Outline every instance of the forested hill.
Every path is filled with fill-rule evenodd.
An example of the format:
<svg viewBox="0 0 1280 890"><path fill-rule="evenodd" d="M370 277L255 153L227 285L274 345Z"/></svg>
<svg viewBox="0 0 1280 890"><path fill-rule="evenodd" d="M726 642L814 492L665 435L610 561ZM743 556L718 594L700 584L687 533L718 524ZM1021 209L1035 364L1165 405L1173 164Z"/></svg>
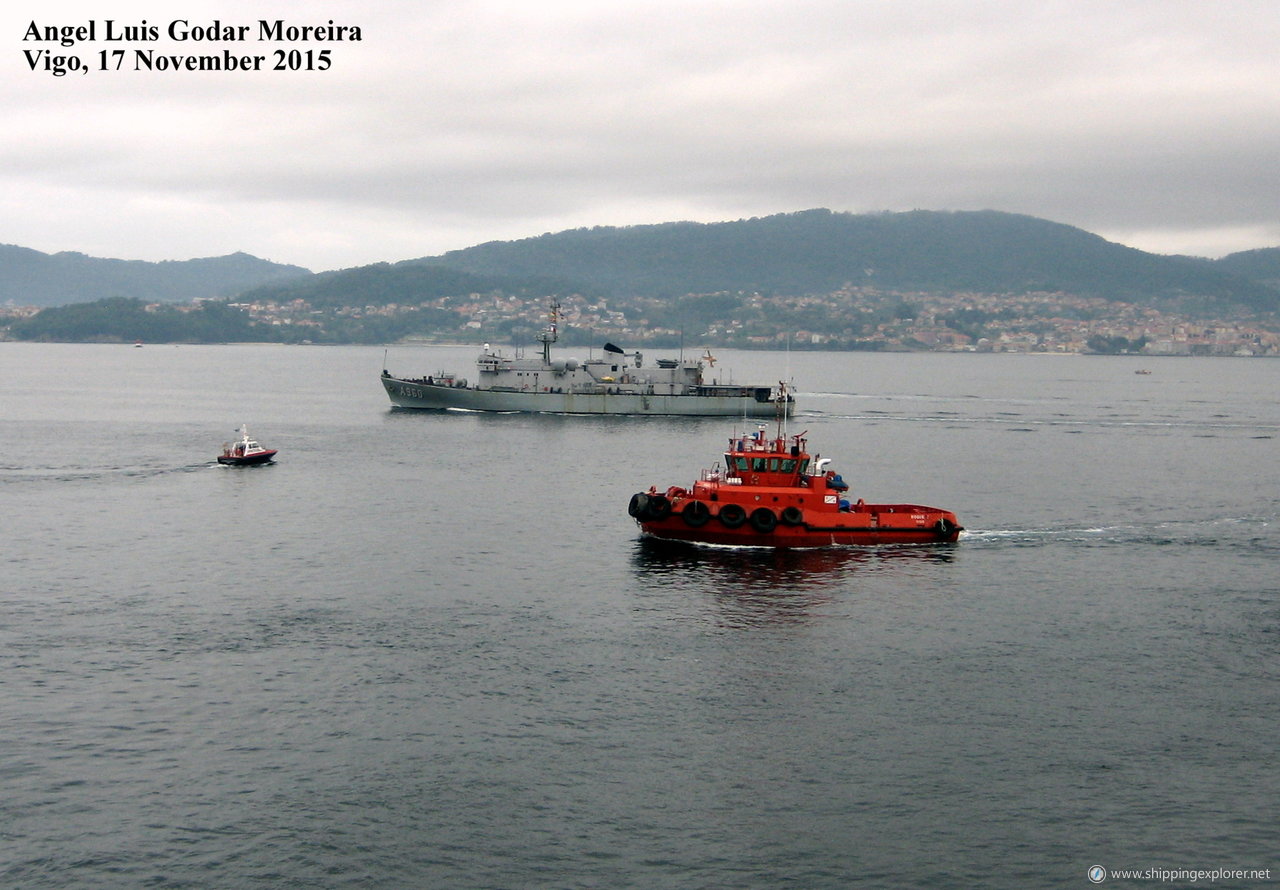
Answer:
<svg viewBox="0 0 1280 890"><path fill-rule="evenodd" d="M153 262L97 258L74 252L50 254L12 245L0 245L0 302L26 306L50 306L88 302L111 297L125 297L157 302L189 302L195 298L228 297L265 283L310 276L310 271L299 267L273 263L240 252L225 256L177 261Z"/></svg>
<svg viewBox="0 0 1280 890"><path fill-rule="evenodd" d="M311 307L333 309L349 306L383 306L391 304L415 305L444 297L463 296L473 293L501 293L516 296L535 296L579 292L593 289L584 282L556 279L535 274L521 275L475 273L415 260L392 264L382 263L313 275L303 279L282 281L258 287L240 294L240 299L247 302L268 301L283 303L298 299L305 300Z"/></svg>
<svg viewBox="0 0 1280 890"><path fill-rule="evenodd" d="M161 263L92 258L78 253L49 254L0 244L0 304L51 306L121 297L149 302L187 302L200 297L236 297L285 303L299 298L318 308L393 304L418 305L437 298L475 293L502 293L518 296L579 293L588 296L657 298L729 292L774 295L826 294L851 284L885 292L938 294L1058 292L1130 302L1171 305L1187 310L1241 307L1264 312L1280 310L1280 248L1247 251L1217 260L1151 254L1114 243L1077 228L1033 217L990 211L853 214L813 210L709 225L681 222L642 226L579 229L509 242L491 242L437 256L313 275L303 268L276 264L244 254Z"/></svg>
<svg viewBox="0 0 1280 890"><path fill-rule="evenodd" d="M543 276L576 281L614 296L654 296L733 291L798 294L830 292L849 283L897 291L1006 293L1057 291L1137 302L1152 302L1191 296L1268 311L1280 307L1280 293L1275 286L1252 276L1262 268L1276 269L1274 261L1232 267L1227 261L1157 255L1116 244L1077 228L1027 216L992 211L966 212L919 211L860 215L811 210L726 223L708 224L681 222L637 227L580 229L509 242L493 242L415 261L484 275Z"/></svg>
<svg viewBox="0 0 1280 890"><path fill-rule="evenodd" d="M1235 253L1216 261L1215 265L1221 270L1280 289L1280 248L1266 248Z"/></svg>

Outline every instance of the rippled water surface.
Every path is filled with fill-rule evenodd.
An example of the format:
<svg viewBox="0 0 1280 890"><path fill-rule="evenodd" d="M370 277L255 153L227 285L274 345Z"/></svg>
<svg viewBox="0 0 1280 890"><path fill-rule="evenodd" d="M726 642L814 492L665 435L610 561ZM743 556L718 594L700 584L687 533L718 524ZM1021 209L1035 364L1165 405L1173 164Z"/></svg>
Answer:
<svg viewBox="0 0 1280 890"><path fill-rule="evenodd" d="M160 887L755 888L1087 886L1086 868L1270 869L1280 879L1276 726L1280 710L1280 459L1280 363L1264 360L769 353L721 353L715 372L739 381L795 378L802 406L793 423L866 500L911 501L955 509L968 530L956 546L788 552L664 546L640 539L625 507L634 490L691 482L734 430L722 420L511 416L391 412L379 384L383 348L6 345L0 343L0 487L5 595L0 599L0 885L28 888ZM470 371L470 348L392 348L384 361L394 372ZM241 422L281 456L265 468L219 468L213 457Z"/></svg>

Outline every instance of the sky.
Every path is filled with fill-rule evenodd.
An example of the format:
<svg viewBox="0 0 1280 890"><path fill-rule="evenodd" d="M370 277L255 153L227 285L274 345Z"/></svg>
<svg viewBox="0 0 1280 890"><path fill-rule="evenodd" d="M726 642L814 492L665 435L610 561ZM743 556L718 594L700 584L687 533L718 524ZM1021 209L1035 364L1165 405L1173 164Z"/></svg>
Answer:
<svg viewBox="0 0 1280 890"><path fill-rule="evenodd" d="M1280 13L1273 0L787 0L457 0L278 2L270 0L12 1L0 15L5 52L0 67L0 242L39 250L154 261L244 253L320 271L430 256L492 240L510 240L581 227L724 221L822 207L841 212L996 209L1066 223L1145 251L1213 257L1280 243ZM264 56L263 71L138 70L138 56L224 56ZM359 41L259 41L258 21L359 28ZM272 70L276 53L328 51L328 70ZM182 29L247 26L246 40L171 40L170 24ZM95 39L66 45L32 36L92 23ZM66 55L79 58L82 70L55 76Z"/></svg>

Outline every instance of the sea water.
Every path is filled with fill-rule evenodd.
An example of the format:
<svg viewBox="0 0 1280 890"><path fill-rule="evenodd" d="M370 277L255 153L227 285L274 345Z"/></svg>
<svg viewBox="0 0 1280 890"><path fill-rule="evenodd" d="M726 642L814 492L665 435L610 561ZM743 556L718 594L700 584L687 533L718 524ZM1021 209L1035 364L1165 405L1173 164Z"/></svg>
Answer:
<svg viewBox="0 0 1280 890"><path fill-rule="evenodd" d="M471 348L44 345L0 343L0 566L0 886L25 888L240 887L622 888L1086 887L1088 869L1262 870L1280 879L1280 768L1275 757L1280 698L1280 362L1260 359L721 352L712 372L727 382L794 380L801 407L791 422L865 500L930 504L956 511L967 530L956 546L776 552L645 542L625 510L633 491L691 482L750 421L393 412L378 373L471 372ZM241 422L279 458L269 466L230 469L213 460ZM1265 886L1268 880L1234 877L1212 886Z"/></svg>

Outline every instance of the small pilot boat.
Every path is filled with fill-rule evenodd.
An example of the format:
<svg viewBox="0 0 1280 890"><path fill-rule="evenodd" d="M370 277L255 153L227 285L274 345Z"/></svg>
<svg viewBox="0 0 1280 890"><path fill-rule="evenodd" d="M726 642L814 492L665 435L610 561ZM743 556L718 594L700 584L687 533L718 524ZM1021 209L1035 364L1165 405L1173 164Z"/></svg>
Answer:
<svg viewBox="0 0 1280 890"><path fill-rule="evenodd" d="M240 427L241 438L234 443L224 443L222 453L216 458L219 464L242 466L272 462L278 450L264 448L255 440L250 437L247 430L247 424Z"/></svg>
<svg viewBox="0 0 1280 890"><path fill-rule="evenodd" d="M956 542L962 529L955 513L943 509L913 504L872 504L847 499L848 486L839 474L827 468L830 459L814 459L808 452L806 434L785 436L780 420L778 434L770 438L764 424L753 434L730 437L723 464L704 471L691 488L672 486L661 492L655 486L633 495L627 510L646 536L661 539L712 544L782 548L896 544L939 544Z"/></svg>

